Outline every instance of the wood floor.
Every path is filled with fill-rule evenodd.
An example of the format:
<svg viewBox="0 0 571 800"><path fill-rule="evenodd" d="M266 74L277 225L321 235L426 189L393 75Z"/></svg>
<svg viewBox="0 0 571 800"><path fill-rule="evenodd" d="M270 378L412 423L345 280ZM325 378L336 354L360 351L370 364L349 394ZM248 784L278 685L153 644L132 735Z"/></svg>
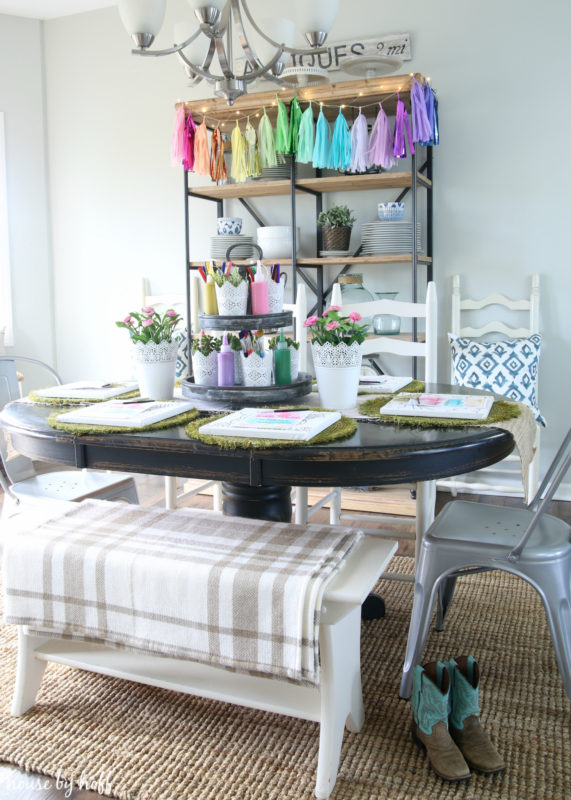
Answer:
<svg viewBox="0 0 571 800"><path fill-rule="evenodd" d="M0 764L0 800L106 800L103 796L85 788L73 789L66 783L39 775L29 773L7 764ZM141 503L145 505L163 504L163 480L150 476L136 476ZM474 501L483 500L499 505L518 505L522 502L516 498L485 497L478 495L457 495L463 499ZM563 502L553 502L551 512L571 523L571 503ZM183 505L207 508L212 508L212 499L208 496L198 495L183 503ZM412 555L414 551L414 543L407 540L399 540L399 555ZM439 492L437 496L436 509L437 513L451 498L449 493ZM328 509L323 509L315 514L312 521L321 522L328 522ZM374 522L359 523L359 527L374 527ZM414 531L414 523L411 518L410 530ZM0 489L0 508L2 498ZM368 493L363 492L365 500ZM397 513L393 510L389 513Z"/></svg>

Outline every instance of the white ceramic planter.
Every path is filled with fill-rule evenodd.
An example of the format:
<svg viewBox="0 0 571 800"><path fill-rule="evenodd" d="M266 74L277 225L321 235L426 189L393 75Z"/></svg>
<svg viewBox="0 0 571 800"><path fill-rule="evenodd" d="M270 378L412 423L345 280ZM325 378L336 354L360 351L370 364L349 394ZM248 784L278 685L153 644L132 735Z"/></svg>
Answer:
<svg viewBox="0 0 571 800"><path fill-rule="evenodd" d="M218 353L214 351L205 356L201 353L197 351L192 353L192 360L194 379L196 385L203 385L218 386Z"/></svg>
<svg viewBox="0 0 571 800"><path fill-rule="evenodd" d="M248 283L244 281L237 286L233 286L230 282L225 282L221 287L216 284L215 289L219 315L230 315L241 316L246 315L247 311L248 289Z"/></svg>
<svg viewBox="0 0 571 800"><path fill-rule="evenodd" d="M287 274L283 273L280 277L280 282L270 281L268 283L268 309L269 313L280 313L283 311L284 295L284 289L287 278Z"/></svg>
<svg viewBox="0 0 571 800"><path fill-rule="evenodd" d="M149 398L155 400L169 400L173 398L175 378L177 351L177 341L168 342L164 341L158 344L151 342L145 344L140 342L135 343L135 357L137 377L141 397Z"/></svg>
<svg viewBox="0 0 571 800"><path fill-rule="evenodd" d="M343 343L336 345L328 343L321 345L312 342L312 352L321 404L324 408L340 410L356 407L362 358L362 345L355 343L349 346Z"/></svg>

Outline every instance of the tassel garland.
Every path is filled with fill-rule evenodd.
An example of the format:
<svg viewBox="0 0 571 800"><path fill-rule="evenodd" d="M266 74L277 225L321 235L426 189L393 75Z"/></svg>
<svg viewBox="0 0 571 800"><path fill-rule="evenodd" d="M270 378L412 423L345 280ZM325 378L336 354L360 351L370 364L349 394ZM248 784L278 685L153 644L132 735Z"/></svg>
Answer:
<svg viewBox="0 0 571 800"><path fill-rule="evenodd" d="M264 111L259 124L257 133L258 141L258 149L260 168L266 168L276 166L277 162L273 128L269 118L264 107Z"/></svg>
<svg viewBox="0 0 571 800"><path fill-rule="evenodd" d="M245 142L237 120L231 136L232 156L231 176L235 181L240 183L245 181L247 176L246 170L245 149Z"/></svg>
<svg viewBox="0 0 571 800"><path fill-rule="evenodd" d="M314 145L314 123L312 106L310 101L308 108L302 113L299 131L297 157L297 161L301 163L308 163L312 161Z"/></svg>
<svg viewBox="0 0 571 800"><path fill-rule="evenodd" d="M232 133L232 156L231 177L238 182L244 182L247 177L259 177L264 169L286 163L286 155L301 163L312 163L314 167L363 173L371 166L389 169L396 164L396 159L406 157L408 151L414 153L414 143L426 146L439 144L438 101L429 83L423 86L414 78L411 90L411 123L404 103L397 92L397 98L394 133L381 103L369 137L367 119L360 108L351 130L340 106L332 133L322 105L315 124L311 101L303 114L296 95L291 101L289 117L285 104L277 96L277 116L275 133L265 107L256 132L248 116L244 134L240 129L238 118ZM185 120L185 107L183 103L176 109L171 145L171 162L202 175L209 175L213 181L224 182L229 178L224 158L224 143L219 125L212 132L210 148L205 118L197 128L190 109Z"/></svg>
<svg viewBox="0 0 571 800"><path fill-rule="evenodd" d="M359 173L365 172L369 165L367 156L368 146L368 127L367 120L359 107L359 114L353 124L351 131L351 157L350 172Z"/></svg>
<svg viewBox="0 0 571 800"><path fill-rule="evenodd" d="M432 130L430 122L428 118L423 88L414 77L410 96L411 100L412 130L412 136L413 142L419 142L429 140L432 134Z"/></svg>
<svg viewBox="0 0 571 800"><path fill-rule="evenodd" d="M329 154L331 143L331 134L329 124L323 113L323 109L320 109L316 127L315 142L314 146L312 163L315 168L327 168L329 161Z"/></svg>
<svg viewBox="0 0 571 800"><path fill-rule="evenodd" d="M369 166L373 165L385 169L391 168L396 162L393 155L393 140L389 121L383 108L381 103L379 103L379 111L372 129L367 156Z"/></svg>
<svg viewBox="0 0 571 800"><path fill-rule="evenodd" d="M393 155L397 158L403 158L407 156L405 137L405 130L411 154L415 152L411 134L407 111L402 100L397 92L397 103L394 138Z"/></svg>

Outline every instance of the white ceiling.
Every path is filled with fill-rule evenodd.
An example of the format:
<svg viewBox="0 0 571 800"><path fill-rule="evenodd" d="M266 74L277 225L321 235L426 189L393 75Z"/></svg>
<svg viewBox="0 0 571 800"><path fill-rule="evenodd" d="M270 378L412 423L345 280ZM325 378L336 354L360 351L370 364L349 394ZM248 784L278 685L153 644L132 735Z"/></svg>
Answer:
<svg viewBox="0 0 571 800"><path fill-rule="evenodd" d="M0 0L0 14L4 14L39 19L50 19L80 13L110 6L117 5L117 0Z"/></svg>

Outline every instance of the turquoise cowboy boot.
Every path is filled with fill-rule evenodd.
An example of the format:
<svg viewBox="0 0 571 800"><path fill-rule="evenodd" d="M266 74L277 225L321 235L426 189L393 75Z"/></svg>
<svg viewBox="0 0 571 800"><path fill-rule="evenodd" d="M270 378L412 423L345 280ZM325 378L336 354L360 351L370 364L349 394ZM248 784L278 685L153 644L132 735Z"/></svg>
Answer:
<svg viewBox="0 0 571 800"><path fill-rule="evenodd" d="M435 772L443 779L449 781L467 780L470 776L470 771L460 751L450 736L448 729L448 709L450 681L447 668L442 662L432 662L423 666L416 665L413 672L413 687L411 701L413 714L412 729L413 740L420 746L425 748L430 762Z"/></svg>
<svg viewBox="0 0 571 800"><path fill-rule="evenodd" d="M472 656L464 656L449 660L447 665L451 683L450 691L449 724L450 735L461 751L470 768L486 773L502 772L506 767L505 762L490 740L488 734L481 728L479 716L479 682L480 674L478 664Z"/></svg>

